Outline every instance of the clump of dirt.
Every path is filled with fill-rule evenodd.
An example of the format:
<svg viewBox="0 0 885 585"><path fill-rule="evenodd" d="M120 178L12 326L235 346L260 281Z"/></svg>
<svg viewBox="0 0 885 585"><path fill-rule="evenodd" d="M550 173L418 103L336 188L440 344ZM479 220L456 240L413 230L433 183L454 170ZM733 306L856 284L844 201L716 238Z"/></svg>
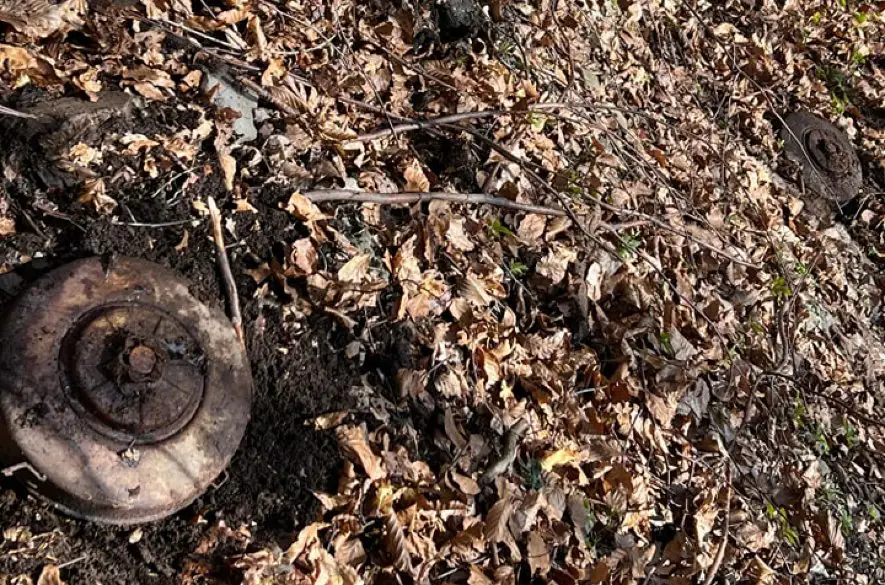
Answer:
<svg viewBox="0 0 885 585"><path fill-rule="evenodd" d="M319 414L348 407L347 391L360 380L360 367L343 355L341 334L330 318L314 317L307 323L286 323L277 308L263 302L248 277L238 279L254 380L253 414L244 440L220 484L183 511L166 520L141 527L140 538L132 537L134 529L107 527L63 517L8 479L0 480L0 513L4 529L19 527L27 532L0 540L0 575L37 574L45 563L75 561L63 573L69 583L140 584L176 583L187 564L198 561L222 577L230 571L230 551L200 547L220 521L231 527L246 525L255 543L273 541L284 543L294 529L313 518L318 508L312 490L334 491L341 464L333 432L315 430L308 421ZM219 307L225 303L207 220L167 227L134 227L115 223L77 204L76 198L60 191L53 194L59 217L42 216L32 210L35 199L48 195L36 174L24 167L16 180L2 185L19 210L29 210L37 229L26 229L0 240L0 261L18 265L23 256L35 259L3 277L0 288L0 306L21 287L48 270L74 259L103 253L136 256L171 267L191 283L192 292L202 301ZM116 183L109 194L141 221L161 222L194 219L188 201L167 205L162 197L151 197L169 178L161 176L157 181ZM292 220L278 210L263 204L252 220L265 229L243 231L244 246L230 251L234 274L244 274L245 250L269 256L273 239L269 234ZM190 187L190 195L204 199L211 194L223 203L229 199L217 171ZM181 128L180 110L158 107L151 114L152 127L168 132ZM36 150L19 142L5 152L34 163ZM109 156L110 168L120 168L126 163ZM180 246L187 231L187 247Z"/></svg>
<svg viewBox="0 0 885 585"><path fill-rule="evenodd" d="M478 3L474 0L446 0L435 5L440 38L441 42L451 42L474 37L479 33L484 22L483 13Z"/></svg>

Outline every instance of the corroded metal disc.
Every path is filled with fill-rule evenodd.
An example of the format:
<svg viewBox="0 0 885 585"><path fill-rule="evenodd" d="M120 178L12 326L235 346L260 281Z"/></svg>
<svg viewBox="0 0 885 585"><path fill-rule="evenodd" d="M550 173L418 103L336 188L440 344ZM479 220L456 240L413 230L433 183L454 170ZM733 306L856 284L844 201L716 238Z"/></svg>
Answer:
<svg viewBox="0 0 885 585"><path fill-rule="evenodd" d="M163 267L136 259L118 258L105 262L95 258L69 264L39 279L12 304L0 322L0 453L6 466L14 465L29 488L66 512L79 517L112 524L131 524L159 519L182 508L199 496L228 464L242 438L249 418L252 382L246 355L225 315L198 302L180 279Z"/></svg>
<svg viewBox="0 0 885 585"><path fill-rule="evenodd" d="M787 156L801 167L805 184L813 191L822 197L837 202L845 202L855 197L862 186L863 176L860 161L854 148L843 132L831 123L808 112L796 112L787 117L781 135Z"/></svg>

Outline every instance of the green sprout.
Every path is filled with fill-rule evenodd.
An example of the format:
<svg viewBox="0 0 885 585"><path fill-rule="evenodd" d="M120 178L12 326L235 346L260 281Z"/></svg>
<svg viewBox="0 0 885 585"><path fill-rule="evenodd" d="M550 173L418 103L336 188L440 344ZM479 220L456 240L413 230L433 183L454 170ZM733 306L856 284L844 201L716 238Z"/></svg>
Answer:
<svg viewBox="0 0 885 585"><path fill-rule="evenodd" d="M618 250L618 254L621 259L626 260L634 256L641 245L641 240L636 234L628 233L621 238L621 242Z"/></svg>
<svg viewBox="0 0 885 585"><path fill-rule="evenodd" d="M494 218L489 220L488 221L487 226L490 232L495 236L501 238L515 235L513 233L513 232L498 219Z"/></svg>
<svg viewBox="0 0 885 585"><path fill-rule="evenodd" d="M508 268L513 277L518 278L525 276L528 272L528 266L525 264L517 260L511 260L509 264Z"/></svg>

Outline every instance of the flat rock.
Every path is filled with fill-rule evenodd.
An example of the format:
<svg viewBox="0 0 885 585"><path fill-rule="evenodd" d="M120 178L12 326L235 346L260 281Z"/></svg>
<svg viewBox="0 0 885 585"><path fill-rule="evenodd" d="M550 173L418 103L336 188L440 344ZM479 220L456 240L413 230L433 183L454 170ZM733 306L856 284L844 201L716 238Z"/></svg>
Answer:
<svg viewBox="0 0 885 585"><path fill-rule="evenodd" d="M258 135L254 117L258 102L256 98L244 92L240 91L222 77L207 72L205 78L205 86L208 91L217 86L217 88L212 97L212 102L218 107L231 109L239 113L240 117L232 122L232 126L238 142L249 142L256 139Z"/></svg>

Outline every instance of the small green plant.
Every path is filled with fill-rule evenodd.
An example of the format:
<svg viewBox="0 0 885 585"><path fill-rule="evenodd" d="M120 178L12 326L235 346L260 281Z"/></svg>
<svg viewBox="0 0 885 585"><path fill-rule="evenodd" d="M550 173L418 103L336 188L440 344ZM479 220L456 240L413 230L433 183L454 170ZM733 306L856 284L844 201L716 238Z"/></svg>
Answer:
<svg viewBox="0 0 885 585"><path fill-rule="evenodd" d="M671 337L669 333L665 332L661 332L658 336L662 351L669 357L673 357L675 354L671 341Z"/></svg>
<svg viewBox="0 0 885 585"><path fill-rule="evenodd" d="M854 15L854 19L857 24L859 25L863 25L868 19L868 14L864 12L856 12Z"/></svg>
<svg viewBox="0 0 885 585"><path fill-rule="evenodd" d="M530 489L535 490L541 490L544 486L543 473L543 469L539 460L531 458L522 467L522 471L521 475L525 486Z"/></svg>
<svg viewBox="0 0 885 585"><path fill-rule="evenodd" d="M857 429L845 418L842 423L842 433L847 447L850 449L856 446L859 440L859 434Z"/></svg>
<svg viewBox="0 0 885 585"><path fill-rule="evenodd" d="M510 41L505 39L501 41L498 47L498 51L500 55L504 56L508 56L514 54L517 48L515 44Z"/></svg>
<svg viewBox="0 0 885 585"><path fill-rule="evenodd" d="M828 455L831 449L828 438L821 426L815 425L813 432L815 440L815 448L818 453L822 455Z"/></svg>
<svg viewBox="0 0 885 585"><path fill-rule="evenodd" d="M822 18L822 14L818 11L819 12L815 12L811 17L810 20L813 25L817 25L820 24Z"/></svg>
<svg viewBox="0 0 885 585"><path fill-rule="evenodd" d="M777 298L781 300L788 298L792 295L792 291L785 279L781 276L779 276L771 283L771 293Z"/></svg>
<svg viewBox="0 0 885 585"><path fill-rule="evenodd" d="M821 489L821 500L831 508L839 506L843 500L843 496L841 491L838 487L830 485L824 485Z"/></svg>
<svg viewBox="0 0 885 585"><path fill-rule="evenodd" d="M623 261L633 257L638 249L640 248L642 242L638 235L631 233L629 233L624 235L621 239L618 251L618 255Z"/></svg>
<svg viewBox="0 0 885 585"><path fill-rule="evenodd" d="M881 514L878 508L875 504L869 504L867 507L867 514L872 522L877 522L881 518Z"/></svg>
<svg viewBox="0 0 885 585"><path fill-rule="evenodd" d="M867 56L859 51L855 49L852 53L851 58L852 64L856 67L861 67L865 65L867 61Z"/></svg>
<svg viewBox="0 0 885 585"><path fill-rule="evenodd" d="M766 512L769 518L776 522L781 536L794 548L799 546L799 536L797 531L790 525L788 516L786 510L781 507L776 507L770 502L766 502Z"/></svg>
<svg viewBox="0 0 885 585"><path fill-rule="evenodd" d="M500 238L506 237L514 235L513 232L498 219L494 218L487 221L487 227L491 233L493 235Z"/></svg>
<svg viewBox="0 0 885 585"><path fill-rule="evenodd" d="M802 399L798 395L794 401L792 413L792 420L797 429L803 429L805 426L805 419L807 415L807 407Z"/></svg>
<svg viewBox="0 0 885 585"><path fill-rule="evenodd" d="M803 277L809 274L809 270L808 266L800 261L795 262L795 270L798 275Z"/></svg>
<svg viewBox="0 0 885 585"><path fill-rule="evenodd" d="M850 536L854 531L854 522L853 518L847 509L843 509L841 516L841 530L844 536Z"/></svg>
<svg viewBox="0 0 885 585"><path fill-rule="evenodd" d="M531 125L534 130L538 132L543 132L546 126L549 117L534 112L530 112L527 116L527 120Z"/></svg>
<svg viewBox="0 0 885 585"><path fill-rule="evenodd" d="M833 111L837 116L841 116L845 111L847 104L845 100L840 98L834 95L831 100L831 104Z"/></svg>
<svg viewBox="0 0 885 585"><path fill-rule="evenodd" d="M528 273L528 266L525 264L517 260L511 260L509 264L508 268L511 274L516 278L520 278L524 276Z"/></svg>

